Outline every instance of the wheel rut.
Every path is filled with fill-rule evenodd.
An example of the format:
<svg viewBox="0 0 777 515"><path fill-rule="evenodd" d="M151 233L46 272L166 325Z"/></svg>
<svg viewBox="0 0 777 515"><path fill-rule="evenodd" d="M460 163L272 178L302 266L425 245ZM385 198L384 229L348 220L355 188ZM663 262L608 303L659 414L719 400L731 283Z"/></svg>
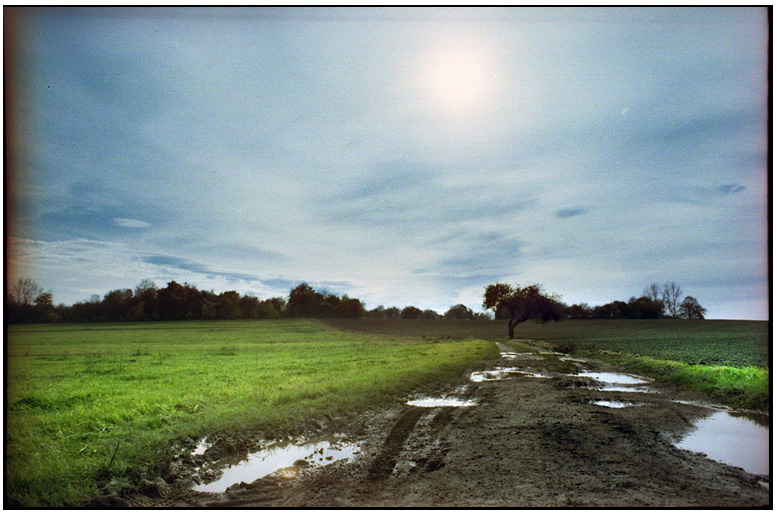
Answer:
<svg viewBox="0 0 777 515"><path fill-rule="evenodd" d="M380 451L368 470L367 477L372 480L385 478L390 475L396 464L398 455L404 444L421 417L429 410L427 408L419 407L411 407L404 412L396 422L389 433Z"/></svg>

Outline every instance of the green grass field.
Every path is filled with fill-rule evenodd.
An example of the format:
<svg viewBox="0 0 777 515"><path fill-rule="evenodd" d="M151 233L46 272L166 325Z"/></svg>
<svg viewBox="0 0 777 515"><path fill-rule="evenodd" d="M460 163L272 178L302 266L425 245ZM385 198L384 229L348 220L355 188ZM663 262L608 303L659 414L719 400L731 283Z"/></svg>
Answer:
<svg viewBox="0 0 777 515"><path fill-rule="evenodd" d="M246 429L273 430L325 414L335 415L370 406L411 391L461 379L463 372L478 360L496 357L496 346L479 340L434 341L342 332L312 321L285 320L277 321L191 322L12 326L8 327L7 366L6 498L10 506L80 506L98 493L100 483L141 478L145 469L163 461L171 440L182 436L199 437L218 432Z"/></svg>

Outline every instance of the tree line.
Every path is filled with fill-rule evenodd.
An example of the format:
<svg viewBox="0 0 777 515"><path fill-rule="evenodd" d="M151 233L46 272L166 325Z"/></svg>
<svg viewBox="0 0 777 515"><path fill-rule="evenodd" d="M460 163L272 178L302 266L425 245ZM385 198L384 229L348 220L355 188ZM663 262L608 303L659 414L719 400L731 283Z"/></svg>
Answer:
<svg viewBox="0 0 777 515"><path fill-rule="evenodd" d="M707 309L703 308L697 299L691 296L682 297L683 289L673 281L662 284L653 283L645 288L640 297L632 297L626 302L617 300L600 306L592 307L584 303L564 307L565 318L574 319L646 319L669 318L692 319L704 319Z"/></svg>
<svg viewBox="0 0 777 515"><path fill-rule="evenodd" d="M217 294L212 291L204 291L186 283L169 282L163 289L146 278L133 289L119 289L111 291L103 296L93 295L87 300L68 306L61 304L54 306L52 293L46 291L31 279L21 279L7 293L6 320L10 323L68 322L114 322L137 321L238 319L314 318L440 319L465 320L490 318L487 314L474 312L462 304L452 306L443 316L433 310L422 310L414 306L384 308L380 306L368 311L359 299L316 290L304 282L292 289L287 298L275 297L263 300L251 295L242 295L233 290Z"/></svg>
<svg viewBox="0 0 777 515"><path fill-rule="evenodd" d="M508 338L514 338L514 328L520 323L530 320L540 323L570 319L597 318L601 319L624 318L672 318L703 319L706 311L694 297L686 296L681 302L682 289L672 281L660 286L655 282L644 289L642 297L632 297L629 302L615 301L592 309L586 304L577 304L570 306L563 303L558 295L546 293L538 284L523 287L497 283L488 285L485 289L483 297L483 308L494 310L495 318L508 320Z"/></svg>
<svg viewBox="0 0 777 515"><path fill-rule="evenodd" d="M474 312L462 303L452 306L443 315L431 309L422 310L414 306L366 309L359 299L316 290L304 282L292 289L287 298L275 297L263 300L251 295L242 295L235 291L219 293L200 290L194 286L171 281L163 288L159 288L146 278L133 289L113 290L103 296L93 295L87 300L69 306L53 304L53 294L30 279L20 279L8 292L6 306L6 320L11 323L56 322L104 322L180 320L307 318L338 318L484 320L491 319L491 314ZM545 293L539 285L516 287L498 283L487 286L484 295L483 309L492 310L494 318L509 321L510 331L519 323L531 319L542 321L570 319L645 319L668 318L703 319L706 311L693 296L682 297L682 290L674 281L661 285L654 283L645 288L641 296L593 307L585 303L569 305L563 303L557 295Z"/></svg>

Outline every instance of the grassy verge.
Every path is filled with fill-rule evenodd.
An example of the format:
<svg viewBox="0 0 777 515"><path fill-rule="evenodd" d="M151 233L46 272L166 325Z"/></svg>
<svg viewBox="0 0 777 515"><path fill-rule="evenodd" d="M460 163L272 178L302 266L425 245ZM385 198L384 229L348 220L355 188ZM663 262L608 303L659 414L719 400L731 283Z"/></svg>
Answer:
<svg viewBox="0 0 777 515"><path fill-rule="evenodd" d="M423 342L422 340L340 332L306 320L21 326L9 326L7 351L6 470L6 504L10 506L79 506L98 494L101 483L139 481L153 466L165 459L171 440L245 429L271 430L325 414L335 415L370 406L415 389L455 380L476 360L493 358L497 352L493 344L477 340Z"/></svg>
<svg viewBox="0 0 777 515"><path fill-rule="evenodd" d="M770 404L769 371L761 368L751 366L745 367L691 365L674 361L663 360L642 356L640 357L619 357L612 360L628 370L649 376L660 381L674 384L681 389L702 392L734 408L768 411Z"/></svg>
<svg viewBox="0 0 777 515"><path fill-rule="evenodd" d="M736 367L732 366L690 364L677 361L607 350L593 350L589 347L583 350L579 350L567 341L553 343L539 342L555 351L587 356L612 363L627 371L649 377L665 383L674 384L678 389L701 392L730 407L742 409L768 411L771 404L770 397L769 370L753 366Z"/></svg>

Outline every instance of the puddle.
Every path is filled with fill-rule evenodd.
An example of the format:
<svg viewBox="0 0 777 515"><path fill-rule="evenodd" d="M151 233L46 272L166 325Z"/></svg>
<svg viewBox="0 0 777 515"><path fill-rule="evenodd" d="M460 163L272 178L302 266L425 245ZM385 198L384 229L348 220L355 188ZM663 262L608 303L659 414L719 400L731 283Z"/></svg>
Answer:
<svg viewBox="0 0 777 515"><path fill-rule="evenodd" d="M505 379L510 373L514 373L518 370L514 368L500 368L496 369L487 371L472 372L470 376L470 381L474 382L495 381Z"/></svg>
<svg viewBox="0 0 777 515"><path fill-rule="evenodd" d="M638 406L644 406L645 403L625 401L595 400L590 402L590 404L594 405L607 407L612 408L622 408Z"/></svg>
<svg viewBox="0 0 777 515"><path fill-rule="evenodd" d="M521 371L519 370L514 373L517 373L531 377L542 378L548 378L552 377L550 375L537 372Z"/></svg>
<svg viewBox="0 0 777 515"><path fill-rule="evenodd" d="M601 382L626 385L631 384L640 384L649 382L650 379L640 377L626 374L605 372L582 372L575 375L594 379Z"/></svg>
<svg viewBox="0 0 777 515"><path fill-rule="evenodd" d="M210 445L206 443L206 438L203 438L198 444L197 448L193 451L192 450L192 455L200 455L204 454L207 449L210 448Z"/></svg>
<svg viewBox="0 0 777 515"><path fill-rule="evenodd" d="M682 404L706 408L714 410L725 410L729 409L726 406L699 401L686 400L672 399L671 402ZM763 424L768 426L768 417Z"/></svg>
<svg viewBox="0 0 777 515"><path fill-rule="evenodd" d="M717 411L713 415L698 422L693 430L675 445L679 448L695 452L701 452L705 454L711 459L742 468L750 473L768 475L769 471L770 443L768 417L756 416L750 414L724 411Z"/></svg>
<svg viewBox="0 0 777 515"><path fill-rule="evenodd" d="M655 393L658 391L645 385L628 386L616 385L606 385L602 387L596 389L602 391L614 392L623 393Z"/></svg>
<svg viewBox="0 0 777 515"><path fill-rule="evenodd" d="M437 407L467 407L476 406L478 402L471 400L465 400L454 398L433 398L427 397L408 401L407 404L411 406L432 408Z"/></svg>
<svg viewBox="0 0 777 515"><path fill-rule="evenodd" d="M655 391L645 384L652 381L651 379L627 374L607 372L582 372L572 375L574 376L590 378L605 384L594 389L601 391L649 393Z"/></svg>
<svg viewBox="0 0 777 515"><path fill-rule="evenodd" d="M520 357L523 358L540 358L536 354L529 352L501 352L500 355L502 358L511 359L516 359Z"/></svg>
<svg viewBox="0 0 777 515"><path fill-rule="evenodd" d="M250 483L269 474L277 471L286 477L295 477L303 468L324 465L343 459L350 459L359 452L357 445L340 441L337 437L331 436L313 439L301 444L292 442L282 442L270 445L238 462L230 463L218 480L205 484L197 485L193 489L197 491L214 493L223 492L229 487L240 482Z"/></svg>
<svg viewBox="0 0 777 515"><path fill-rule="evenodd" d="M476 372L471 373L470 377L470 381L475 382L496 381L505 379L509 374L519 374L531 377L546 378L551 376L540 373L531 372L514 368L498 368L493 370Z"/></svg>

